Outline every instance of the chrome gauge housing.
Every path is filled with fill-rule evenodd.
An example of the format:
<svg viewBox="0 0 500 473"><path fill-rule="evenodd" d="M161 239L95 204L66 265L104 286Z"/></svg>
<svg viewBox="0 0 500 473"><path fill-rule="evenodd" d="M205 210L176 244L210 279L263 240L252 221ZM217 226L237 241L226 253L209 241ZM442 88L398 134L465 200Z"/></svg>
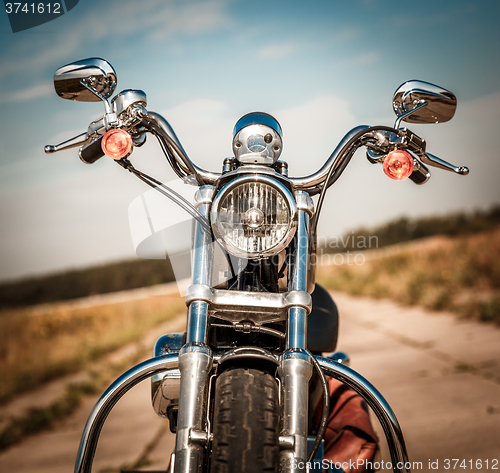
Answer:
<svg viewBox="0 0 500 473"><path fill-rule="evenodd" d="M211 215L211 225L215 236L223 246L230 254L247 259L257 259L277 254L289 244L295 233L297 225L297 208L293 195L283 184L267 176L253 174L236 178L224 186L218 193L212 204Z"/></svg>
<svg viewBox="0 0 500 473"><path fill-rule="evenodd" d="M261 165L265 165L270 166L276 162L281 155L283 144L281 127L277 121L271 115L260 112L254 112L244 116L238 120L233 131L233 143L232 145L235 158L242 164Z"/></svg>

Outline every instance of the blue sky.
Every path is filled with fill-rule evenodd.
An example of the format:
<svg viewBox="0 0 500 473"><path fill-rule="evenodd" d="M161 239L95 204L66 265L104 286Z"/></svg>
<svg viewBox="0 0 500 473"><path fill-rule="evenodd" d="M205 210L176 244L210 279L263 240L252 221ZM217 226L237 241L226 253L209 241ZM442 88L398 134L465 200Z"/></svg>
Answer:
<svg viewBox="0 0 500 473"><path fill-rule="evenodd" d="M499 201L500 162L496 145L500 113L500 32L497 26L500 9L499 1L453 1L313 0L305 2L274 0L248 2L233 0L175 1L81 0L75 8L58 19L27 31L12 34L5 14L0 14L0 219L0 280L134 257L127 217L128 204L146 188L105 157L90 167L81 163L75 150L45 156L42 146L59 142L85 131L90 121L102 115L102 104L66 102L55 95L52 85L53 71L64 64L87 57L104 57L112 63L118 75L118 89L139 88L148 93L148 108L164 115L175 128L191 158L203 167L219 171L223 159L231 154L231 129L240 116L254 109L269 112L279 120L284 132L283 159L289 163L290 175L306 175L319 168L345 133L358 124L393 124L391 101L395 88L408 79L420 79L446 87L459 97L455 118L446 124L410 126L428 141L428 151L454 163L471 167L471 174L465 178L434 169L427 185L389 181L378 166L369 165L361 150L327 198L319 232L331 236L362 225L371 226L401 215L418 216L487 207ZM175 179L152 139L133 154L134 165L165 181Z"/></svg>

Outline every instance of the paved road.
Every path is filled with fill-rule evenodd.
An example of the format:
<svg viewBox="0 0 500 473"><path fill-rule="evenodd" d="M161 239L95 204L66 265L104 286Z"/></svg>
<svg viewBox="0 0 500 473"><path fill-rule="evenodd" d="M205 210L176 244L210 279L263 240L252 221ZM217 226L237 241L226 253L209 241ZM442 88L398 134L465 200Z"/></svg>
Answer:
<svg viewBox="0 0 500 473"><path fill-rule="evenodd" d="M418 471L437 471L429 466L429 459L441 471L445 471L446 459L466 460L466 468L455 468L459 471L476 471L476 459L483 460L483 471L488 459L490 468L494 459L500 460L500 329L491 325L462 321L449 314L428 312L418 308L403 308L391 302L352 298L342 294L334 294L341 313L341 336L338 348L350 352L352 361L351 366L370 380L384 396L393 408L403 428L411 462L423 462ZM383 459L390 460L387 449L383 449ZM473 469L468 462L473 459Z"/></svg>
<svg viewBox="0 0 500 473"><path fill-rule="evenodd" d="M351 366L370 380L382 393L393 407L404 430L411 462L422 462L412 471L446 471L445 459L466 460L466 468L455 467L457 471L476 471L475 460L483 459L483 470L494 465L493 460L500 460L500 329L494 326L460 321L450 314L430 313L417 308L403 308L391 302L354 298L341 294L335 294L341 317L341 331L338 349L348 352L351 357ZM150 463L141 470L165 468L173 443L173 436L165 431L164 422L155 416L149 401L149 383L145 382L135 388L120 401L111 415L103 431L96 458L94 472L104 472L145 457ZM87 416L96 398L87 400L81 408L56 431L34 437L0 455L0 471L22 473L60 473L72 471L79 438ZM384 446L381 459L388 461L389 456ZM437 469L429 468L429 461L436 462ZM473 459L473 469L468 461Z"/></svg>

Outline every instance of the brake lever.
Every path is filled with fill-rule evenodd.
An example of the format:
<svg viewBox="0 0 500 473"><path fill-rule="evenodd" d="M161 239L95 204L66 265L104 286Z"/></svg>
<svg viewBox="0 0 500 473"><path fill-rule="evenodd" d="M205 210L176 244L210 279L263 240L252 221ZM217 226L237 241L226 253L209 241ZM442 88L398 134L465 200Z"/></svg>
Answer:
<svg viewBox="0 0 500 473"><path fill-rule="evenodd" d="M470 173L468 167L462 166L456 166L429 153L421 153L419 156L423 163L428 164L428 165L456 173L460 175L466 175Z"/></svg>
<svg viewBox="0 0 500 473"><path fill-rule="evenodd" d="M402 129L405 135L402 141L405 146L416 154L424 164L459 174L460 175L466 175L469 173L469 169L464 166L456 166L438 157L426 152L426 141L407 128Z"/></svg>
<svg viewBox="0 0 500 473"><path fill-rule="evenodd" d="M55 145L46 145L44 149L46 154L50 154L55 152L64 150L84 145L90 142L92 138L87 132L85 132L77 136L59 144Z"/></svg>

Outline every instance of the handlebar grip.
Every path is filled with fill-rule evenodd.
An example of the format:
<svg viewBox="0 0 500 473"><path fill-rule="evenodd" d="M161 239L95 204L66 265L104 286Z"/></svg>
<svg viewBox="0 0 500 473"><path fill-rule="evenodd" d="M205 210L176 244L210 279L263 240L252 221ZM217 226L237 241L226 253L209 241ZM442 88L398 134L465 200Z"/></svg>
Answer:
<svg viewBox="0 0 500 473"><path fill-rule="evenodd" d="M415 160L414 162L415 166L414 165L414 170L410 176L409 175L409 179L413 181L415 184L420 185L425 183L430 179L431 175L429 171L426 166L425 166L421 163Z"/></svg>
<svg viewBox="0 0 500 473"><path fill-rule="evenodd" d="M98 138L94 139L91 143L79 149L79 154L81 161L87 164L92 164L105 155L104 154L101 145L103 135Z"/></svg>

